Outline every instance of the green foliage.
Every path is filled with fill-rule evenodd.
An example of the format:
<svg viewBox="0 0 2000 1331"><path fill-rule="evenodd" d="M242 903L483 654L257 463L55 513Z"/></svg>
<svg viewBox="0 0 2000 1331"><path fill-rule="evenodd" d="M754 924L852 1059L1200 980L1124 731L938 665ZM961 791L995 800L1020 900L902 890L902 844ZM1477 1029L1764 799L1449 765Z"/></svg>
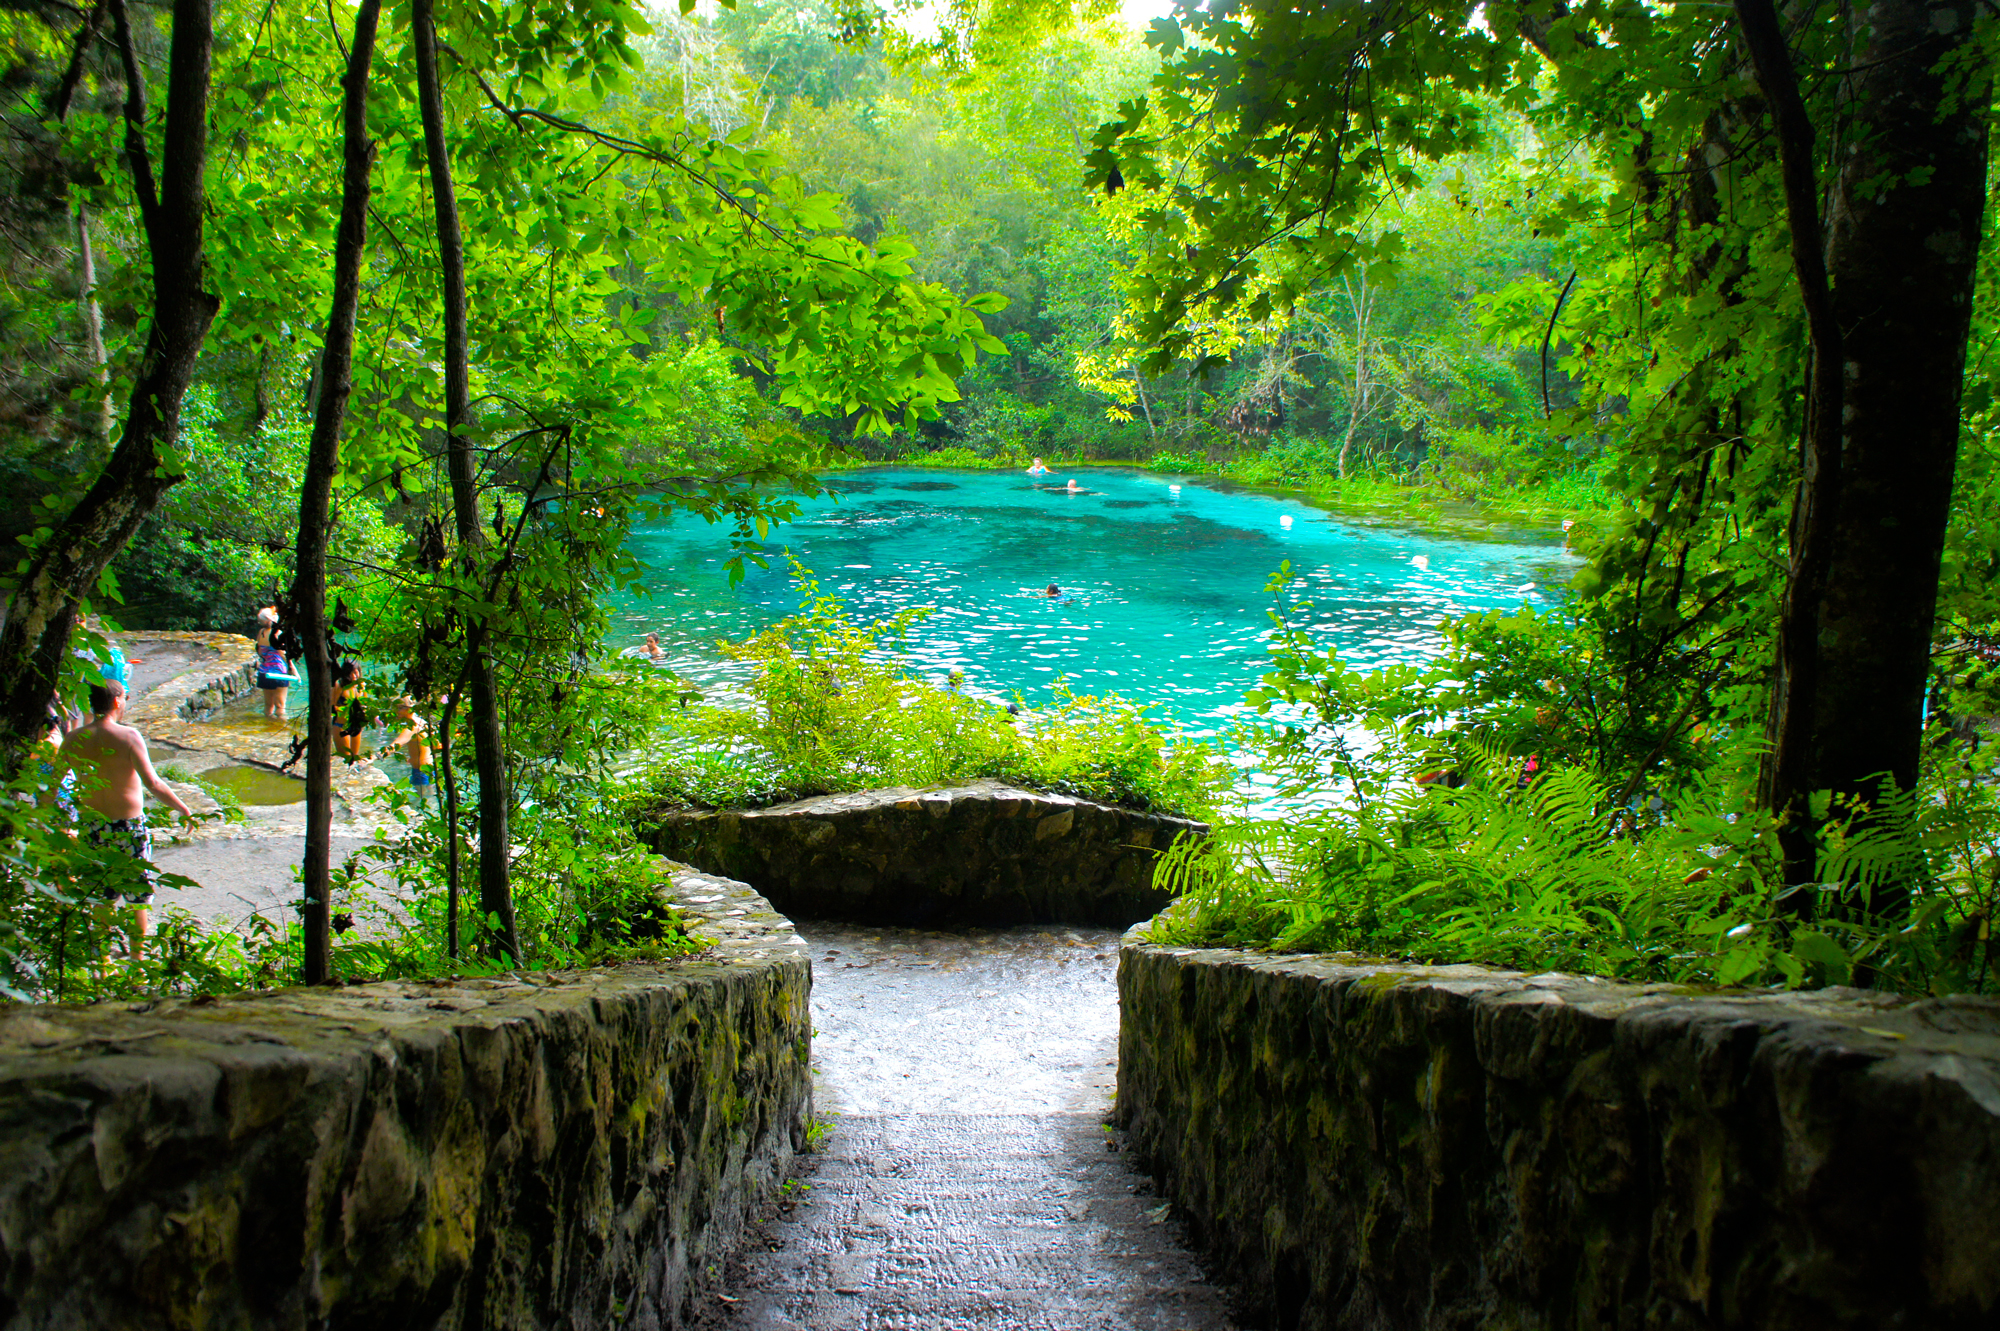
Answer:
<svg viewBox="0 0 2000 1331"><path fill-rule="evenodd" d="M457 952L449 947L447 845L442 809L433 803L417 805L399 790L390 797L402 825L401 835L364 848L338 869L333 888L334 909L358 921L357 937L335 947L335 972L383 978L492 973L505 969L549 970L661 960L693 954L708 946L658 894L666 876L663 863L639 846L619 814L626 797L618 784L579 791L552 807L535 806L522 813L519 832L526 849L514 866L514 904L524 954L517 967L480 956L479 942L497 923L480 917L474 899L461 904ZM470 881L476 874L476 850L460 833ZM392 885L386 899L367 885L385 879Z"/></svg>
<svg viewBox="0 0 2000 1331"><path fill-rule="evenodd" d="M1833 818L1821 839L1826 883L1788 890L1770 816L1754 809L1745 786L1756 755L1748 737L1712 723L1726 702L1711 698L1692 669L1652 673L1641 688L1617 688L1621 622L1614 617L1486 614L1446 623L1448 651L1430 666L1353 672L1296 626L1302 608L1279 605L1270 672L1249 699L1268 721L1243 733L1299 806L1284 819L1224 823L1209 844L1184 843L1160 866L1161 882L1182 897L1154 934L1168 943L1355 952L1425 963L1474 962L1536 971L1562 969L1640 981L1801 986L1867 982L1921 993L1986 992L1999 983L1989 923L2000 896L2000 792L1993 751L1953 743L1942 720L1920 790L1862 818ZM1288 569L1272 580L1282 597Z"/></svg>
<svg viewBox="0 0 2000 1331"><path fill-rule="evenodd" d="M1916 993L1992 992L2000 982L1989 919L2000 900L2000 811L1990 784L1932 785L1932 797L1899 810L1896 828L1829 829L1829 879L1915 891L1908 920L1821 908L1816 925L1799 924L1800 901L1782 889L1770 822L1747 809L1726 817L1708 813L1694 790L1683 813L1633 836L1633 821L1583 769L1550 765L1522 789L1522 762L1495 748L1462 768L1463 786L1415 785L1390 778L1366 806L1222 826L1211 842L1181 842L1161 864L1159 881L1180 898L1152 932L1153 941L1190 946L1245 946L1284 951L1340 951L1428 964L1469 962L1537 972L1560 970L1642 982L1803 987L1867 982Z"/></svg>
<svg viewBox="0 0 2000 1331"><path fill-rule="evenodd" d="M1150 723L1142 708L1118 698L1076 695L1058 684L1051 706L1011 714L1008 707L918 678L894 646L924 612L916 609L875 623L855 623L837 599L818 595L816 584L806 580L804 611L743 642L721 644L726 656L754 665L747 708L723 703L692 707L677 717L648 756L651 795L660 803L725 807L764 805L807 796L893 785L929 786L989 777L1131 807L1202 816L1213 810L1223 774L1211 749Z"/></svg>

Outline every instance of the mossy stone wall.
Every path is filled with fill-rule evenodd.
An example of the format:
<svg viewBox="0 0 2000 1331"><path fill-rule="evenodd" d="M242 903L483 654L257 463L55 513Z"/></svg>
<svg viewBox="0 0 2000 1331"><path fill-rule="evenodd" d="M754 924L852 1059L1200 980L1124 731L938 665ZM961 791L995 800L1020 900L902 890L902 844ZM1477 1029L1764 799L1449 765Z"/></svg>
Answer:
<svg viewBox="0 0 2000 1331"><path fill-rule="evenodd" d="M677 963L425 984L385 983L196 1001L13 1008L0 1015L0 1324L9 1330L146 1328L655 1328L679 1325L693 1281L731 1250L746 1210L783 1175L810 1117L810 963L791 925L740 884L681 872L672 892L718 945L705 957Z"/></svg>
<svg viewBox="0 0 2000 1331"><path fill-rule="evenodd" d="M1621 1328L1845 1331L2000 1327L2000 1003L1972 998L1928 1002L1844 989L1802 994L1692 993L1579 978L1148 946L1135 929L1121 950L1118 1117L1215 1264L1281 1328Z"/></svg>
<svg viewBox="0 0 2000 1331"><path fill-rule="evenodd" d="M1205 824L984 781L949 788L899 788L821 797L755 810L662 810L638 819L638 836L662 854L747 882L796 917L904 924L1057 922L1125 926L1163 909L1172 898L1152 885L1154 860L1180 836L1206 834Z"/></svg>

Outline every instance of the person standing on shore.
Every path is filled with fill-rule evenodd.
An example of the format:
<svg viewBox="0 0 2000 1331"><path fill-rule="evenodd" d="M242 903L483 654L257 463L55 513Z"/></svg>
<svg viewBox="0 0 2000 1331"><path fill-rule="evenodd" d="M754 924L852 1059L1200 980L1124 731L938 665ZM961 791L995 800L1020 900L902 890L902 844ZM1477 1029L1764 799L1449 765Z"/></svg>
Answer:
<svg viewBox="0 0 2000 1331"><path fill-rule="evenodd" d="M128 854L139 866L136 885L110 888L97 914L101 928L108 933L114 908L120 896L133 911L129 925L129 956L141 957L144 937L150 932L150 908L158 871L152 867L152 837L145 816L144 791L148 790L185 819L192 816L190 808L156 775L142 734L121 721L127 701L124 686L113 681L90 687L91 721L68 734L57 753L57 771L77 773L77 799L82 809L81 836L87 843Z"/></svg>

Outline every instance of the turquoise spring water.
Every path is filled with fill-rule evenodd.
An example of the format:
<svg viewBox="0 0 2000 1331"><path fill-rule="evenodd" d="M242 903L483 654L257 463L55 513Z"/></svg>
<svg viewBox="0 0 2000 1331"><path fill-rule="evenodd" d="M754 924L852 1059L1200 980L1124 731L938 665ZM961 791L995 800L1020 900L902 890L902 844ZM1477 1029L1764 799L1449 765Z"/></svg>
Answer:
<svg viewBox="0 0 2000 1331"><path fill-rule="evenodd" d="M634 532L632 550L650 566L650 596L615 598L610 646L629 647L657 631L673 668L698 684L726 689L735 676L713 649L714 639L744 637L797 610L801 598L783 557L788 550L860 619L883 617L913 606L934 607L903 648L918 670L939 681L959 669L972 693L1040 705L1059 678L1081 693L1117 692L1200 735L1217 734L1246 710L1242 697L1267 667L1271 573L1289 559L1313 608L1311 620L1348 662L1362 667L1419 661L1436 651L1441 617L1542 601L1569 576L1571 562L1554 539L1445 540L1334 517L1297 500L1143 471L1091 469L1074 473L1082 493L1008 473L875 469L833 477L829 494L771 533L763 548L771 565L729 586L727 531L686 516ZM1064 593L1057 601L1040 594L1053 581Z"/></svg>

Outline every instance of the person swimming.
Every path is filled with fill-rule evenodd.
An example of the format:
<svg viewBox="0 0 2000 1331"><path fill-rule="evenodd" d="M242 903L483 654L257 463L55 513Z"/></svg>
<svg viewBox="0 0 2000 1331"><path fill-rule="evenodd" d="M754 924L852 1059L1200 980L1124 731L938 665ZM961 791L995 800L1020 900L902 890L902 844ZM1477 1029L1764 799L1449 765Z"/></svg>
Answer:
<svg viewBox="0 0 2000 1331"><path fill-rule="evenodd" d="M1063 594L1058 584L1052 582L1048 586L1043 594L1045 598L1053 599L1060 598Z"/></svg>
<svg viewBox="0 0 2000 1331"><path fill-rule="evenodd" d="M1066 488L1068 492L1073 493L1082 492L1082 489L1076 480L1073 478L1069 480Z"/></svg>
<svg viewBox="0 0 2000 1331"><path fill-rule="evenodd" d="M1026 470L1027 475L1034 478L1044 477L1050 474L1050 471L1040 456L1034 458L1031 465Z"/></svg>
<svg viewBox="0 0 2000 1331"><path fill-rule="evenodd" d="M664 654L660 645L658 634L650 632L646 636L643 651L644 655L650 660L657 662L664 660Z"/></svg>

